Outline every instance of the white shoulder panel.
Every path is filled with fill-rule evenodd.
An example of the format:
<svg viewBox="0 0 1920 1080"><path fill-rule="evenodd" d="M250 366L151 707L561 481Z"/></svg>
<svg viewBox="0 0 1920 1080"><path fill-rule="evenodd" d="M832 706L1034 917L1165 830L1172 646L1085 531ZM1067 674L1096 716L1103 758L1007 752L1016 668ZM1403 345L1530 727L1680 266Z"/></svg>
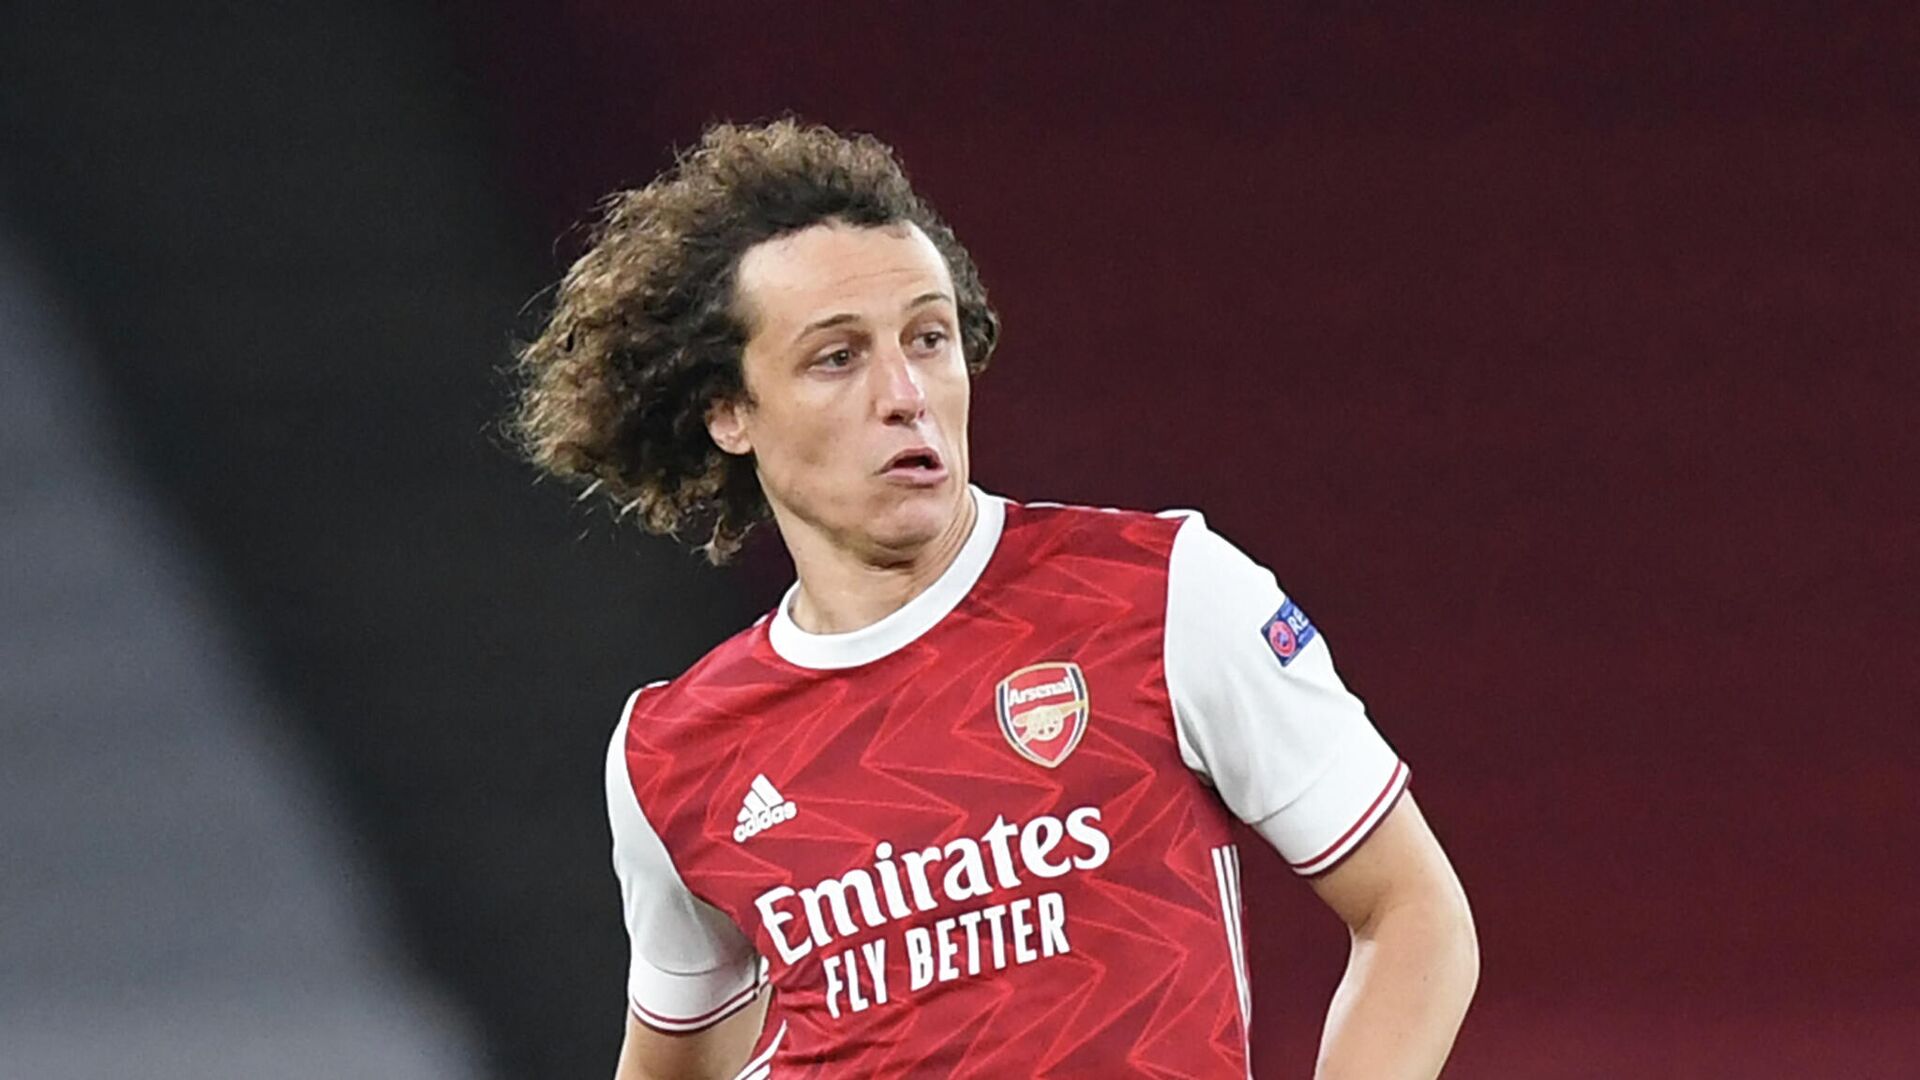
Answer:
<svg viewBox="0 0 1920 1080"><path fill-rule="evenodd" d="M1187 512L1172 547L1164 662L1183 760L1212 784L1235 815L1254 826L1301 874L1313 874L1329 868L1360 843L1391 806L1406 783L1407 770L1370 722L1361 702L1346 689L1335 670L1326 641L1288 601L1272 573L1208 528L1201 514Z"/></svg>

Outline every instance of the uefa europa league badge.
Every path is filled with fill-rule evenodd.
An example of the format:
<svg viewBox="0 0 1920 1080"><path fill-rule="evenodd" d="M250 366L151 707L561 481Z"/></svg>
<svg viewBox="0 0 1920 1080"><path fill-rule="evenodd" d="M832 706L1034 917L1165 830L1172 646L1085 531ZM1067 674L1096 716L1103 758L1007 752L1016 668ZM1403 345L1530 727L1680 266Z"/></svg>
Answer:
<svg viewBox="0 0 1920 1080"><path fill-rule="evenodd" d="M997 686L995 697L998 720L1003 734L1019 755L1046 768L1056 768L1070 755L1082 738L1089 723L1089 698L1086 678L1077 664L1070 662L1046 662L1023 667L1003 679Z"/></svg>

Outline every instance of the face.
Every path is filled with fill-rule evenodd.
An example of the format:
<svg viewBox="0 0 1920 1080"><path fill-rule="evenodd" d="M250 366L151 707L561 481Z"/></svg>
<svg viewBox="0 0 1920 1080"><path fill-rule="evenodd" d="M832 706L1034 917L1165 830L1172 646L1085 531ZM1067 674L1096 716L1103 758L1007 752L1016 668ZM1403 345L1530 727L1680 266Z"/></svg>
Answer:
<svg viewBox="0 0 1920 1080"><path fill-rule="evenodd" d="M750 401L715 407L707 428L723 451L754 455L758 476L784 532L809 528L839 547L871 557L909 557L955 523L970 472L966 439L971 385L959 339L955 292L945 261L917 226L864 228L826 223L755 246L742 257L736 279L736 301L749 332L742 365Z"/></svg>

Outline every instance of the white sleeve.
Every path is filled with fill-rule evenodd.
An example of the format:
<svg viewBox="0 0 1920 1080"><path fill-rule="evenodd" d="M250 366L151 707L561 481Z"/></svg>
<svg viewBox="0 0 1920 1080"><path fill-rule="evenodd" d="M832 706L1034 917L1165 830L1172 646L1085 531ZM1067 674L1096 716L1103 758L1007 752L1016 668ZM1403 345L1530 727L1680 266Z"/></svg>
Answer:
<svg viewBox="0 0 1920 1080"><path fill-rule="evenodd" d="M1233 814L1256 828L1301 875L1324 873L1356 847L1388 812L1406 785L1409 770L1373 727L1360 701L1340 682L1324 638L1280 588L1273 574L1214 532L1196 512L1181 524L1170 557L1165 655L1166 678L1185 764L1211 782Z"/></svg>
<svg viewBox="0 0 1920 1080"><path fill-rule="evenodd" d="M605 774L614 868L622 891L625 923L631 943L628 1000L635 1017L650 1027L669 1032L693 1032L715 1024L751 1002L763 984L766 968L750 941L725 913L695 896L685 885L663 844L642 811L629 776L625 746L634 698L630 698L609 746Z"/></svg>

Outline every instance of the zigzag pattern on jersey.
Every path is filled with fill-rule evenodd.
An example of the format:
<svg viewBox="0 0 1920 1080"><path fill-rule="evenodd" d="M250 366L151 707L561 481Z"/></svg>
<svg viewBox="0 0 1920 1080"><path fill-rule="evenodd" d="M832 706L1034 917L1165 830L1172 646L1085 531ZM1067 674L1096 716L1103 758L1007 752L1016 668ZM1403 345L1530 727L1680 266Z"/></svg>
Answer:
<svg viewBox="0 0 1920 1080"><path fill-rule="evenodd" d="M788 1026L774 1076L1115 1076L1112 1062L1129 1061L1141 1076L1194 1079L1247 1076L1239 1001L1211 850L1230 841L1226 813L1178 758L1161 659L1167 562L1178 521L1143 514L1009 505L1002 539L978 585L943 622L904 649L852 672L813 672L788 665L767 646L764 623L736 637L637 707L627 747L638 795L690 888L756 932L763 955L775 957L752 900L773 884L801 887L872 863L880 840L905 850L980 835L999 817L1016 822L1095 805L1114 850L1101 868L982 897L985 904L1057 889L1065 896L1071 953L908 992L907 962L896 948L888 953L889 1002L832 1018L823 999L822 951L834 952L898 929L867 931L773 970L777 994L767 1027ZM1092 717L1083 742L1057 770L1020 759L1000 731L991 698L997 681L1020 666L1071 659L1087 673ZM761 772L807 810L745 845L731 841L740 792ZM926 925L959 909L945 906L902 922Z"/></svg>

